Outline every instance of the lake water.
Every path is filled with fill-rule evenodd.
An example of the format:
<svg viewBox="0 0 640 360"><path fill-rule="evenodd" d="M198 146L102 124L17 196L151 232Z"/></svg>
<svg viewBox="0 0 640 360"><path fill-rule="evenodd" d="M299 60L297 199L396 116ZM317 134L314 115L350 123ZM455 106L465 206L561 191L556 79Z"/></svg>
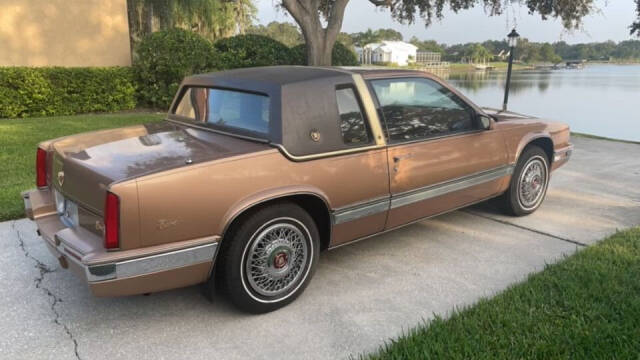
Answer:
<svg viewBox="0 0 640 360"><path fill-rule="evenodd" d="M540 71L534 70L513 72L508 109L513 111L568 123L573 131L626 140L640 141L640 65L618 65L598 64L589 65L582 69ZM448 75L444 77L479 106L498 108L502 107L506 77L506 72L490 71Z"/></svg>

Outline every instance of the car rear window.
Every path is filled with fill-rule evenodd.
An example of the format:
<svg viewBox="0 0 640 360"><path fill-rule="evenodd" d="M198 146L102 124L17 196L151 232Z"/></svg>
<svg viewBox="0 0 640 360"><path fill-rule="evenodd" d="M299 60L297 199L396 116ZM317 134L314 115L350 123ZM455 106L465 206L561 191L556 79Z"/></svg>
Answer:
<svg viewBox="0 0 640 360"><path fill-rule="evenodd" d="M225 89L198 87L189 87L183 94L174 110L174 114L200 122L213 127L217 127L227 130L237 129L256 133L267 134L269 130L269 117L270 106L269 97L265 95Z"/></svg>

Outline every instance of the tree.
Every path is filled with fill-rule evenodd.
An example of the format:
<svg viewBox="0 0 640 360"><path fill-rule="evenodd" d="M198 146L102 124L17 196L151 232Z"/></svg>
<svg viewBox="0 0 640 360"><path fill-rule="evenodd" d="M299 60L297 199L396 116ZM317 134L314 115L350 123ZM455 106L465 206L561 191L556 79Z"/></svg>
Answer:
<svg viewBox="0 0 640 360"><path fill-rule="evenodd" d="M370 27L364 32L360 32L351 34L353 41L354 45L359 46L357 47L362 47L370 43L375 43L380 41L379 33L373 31Z"/></svg>
<svg viewBox="0 0 640 360"><path fill-rule="evenodd" d="M640 35L640 0L636 0L636 8L637 18L635 22L630 26L630 33L632 36L635 32L639 37Z"/></svg>
<svg viewBox="0 0 640 360"><path fill-rule="evenodd" d="M627 41L623 41L619 43L616 49L613 53L613 57L620 59L640 59L640 41L628 40Z"/></svg>
<svg viewBox="0 0 640 360"><path fill-rule="evenodd" d="M484 62L491 59L492 57L491 53L483 46L480 44L475 44L468 48L465 56L475 63Z"/></svg>
<svg viewBox="0 0 640 360"><path fill-rule="evenodd" d="M393 41L403 41L403 35L399 32L393 29L379 29L374 31L369 27L366 32L360 32L351 34L353 41L354 45L361 47L371 43L379 42L384 40Z"/></svg>
<svg viewBox="0 0 640 360"><path fill-rule="evenodd" d="M224 0L127 0L127 7L132 55L136 44L145 36L159 30L165 30L177 27L196 32L211 40L229 36L238 33L244 33L245 28L251 23L256 11L251 0L228 1Z"/></svg>
<svg viewBox="0 0 640 360"><path fill-rule="evenodd" d="M354 41L353 37L349 34L344 32L339 33L336 41L341 43L351 51L355 51L354 46Z"/></svg>
<svg viewBox="0 0 640 360"><path fill-rule="evenodd" d="M498 55L502 50L503 54L510 52L509 51L509 46L506 40L488 40L482 43L482 45L490 52L495 55Z"/></svg>
<svg viewBox="0 0 640 360"><path fill-rule="evenodd" d="M289 23L281 23L273 21L267 25L253 25L247 29L247 33L266 36L276 40L284 44L289 47L295 46L304 42L304 40L297 25Z"/></svg>
<svg viewBox="0 0 640 360"><path fill-rule="evenodd" d="M331 65L331 51L342 26L345 10L349 0L280 0L282 5L291 15L301 28L307 47L307 58L310 65ZM454 12L482 5L490 16L501 14L510 6L515 6L521 1L515 0L368 0L374 6L389 9L393 18L402 23L412 23L420 16L428 27L434 18L439 19L443 17L443 11L447 8ZM594 4L595 0L554 1L550 0L523 0L530 14L537 13L545 20L549 18L556 18L561 20L565 28L570 29L578 28L582 23L582 19L587 15L597 10ZM633 0L637 5L638 21L631 26L631 33L637 32L640 36L640 0Z"/></svg>
<svg viewBox="0 0 640 360"><path fill-rule="evenodd" d="M531 42L525 38L520 40L516 49L515 56L518 60L531 64L541 61L541 44Z"/></svg>
<svg viewBox="0 0 640 360"><path fill-rule="evenodd" d="M558 57L552 45L548 43L544 43L540 48L540 57L543 62L546 62L555 64L559 63L562 59Z"/></svg>
<svg viewBox="0 0 640 360"><path fill-rule="evenodd" d="M386 29L378 29L376 32L380 40L397 41L403 41L403 34L393 29L388 28Z"/></svg>
<svg viewBox="0 0 640 360"><path fill-rule="evenodd" d="M440 45L434 40L426 40L422 41L417 38L418 37L413 36L410 40L409 42L418 48L419 51L425 51L441 53L441 54L445 52L444 47Z"/></svg>
<svg viewBox="0 0 640 360"><path fill-rule="evenodd" d="M572 58L570 54L571 50L572 50L572 46L568 44L564 41L560 41L553 44L554 50L558 55L564 59L568 59L567 60Z"/></svg>

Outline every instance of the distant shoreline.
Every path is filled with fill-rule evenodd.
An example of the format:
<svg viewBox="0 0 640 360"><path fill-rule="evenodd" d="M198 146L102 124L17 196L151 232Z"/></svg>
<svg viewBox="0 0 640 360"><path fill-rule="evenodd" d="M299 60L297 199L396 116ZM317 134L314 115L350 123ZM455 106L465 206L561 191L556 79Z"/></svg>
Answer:
<svg viewBox="0 0 640 360"><path fill-rule="evenodd" d="M640 59L636 60L616 61L590 61L586 62L587 65L594 64L604 65L608 64L617 65L640 65Z"/></svg>
<svg viewBox="0 0 640 360"><path fill-rule="evenodd" d="M455 74L469 73L487 71L499 71L503 72L507 71L508 66L508 62L491 62L486 64L491 67L491 69L481 70L476 69L473 64L465 63L450 63L448 68L434 68L415 66L398 66L388 65L384 66L380 65L366 65L369 66L384 68L407 69L421 70L438 74L442 73ZM594 65L618 65L622 66L629 65L640 65L640 60L634 60L632 61L612 61L608 62L604 61L590 61L583 63L585 66ZM536 70L536 65L517 63L513 63L513 71Z"/></svg>
<svg viewBox="0 0 640 360"><path fill-rule="evenodd" d="M448 70L449 74L455 74L484 71L475 69L472 64L462 63L451 63ZM608 62L604 61L589 61L584 63L585 66L594 65L618 65L622 66L627 65L640 65L640 60L635 61L612 61ZM504 62L492 62L488 64L494 68L487 71L506 71L507 69L508 63ZM535 70L537 66L528 64L514 63L513 68L514 71L531 70Z"/></svg>

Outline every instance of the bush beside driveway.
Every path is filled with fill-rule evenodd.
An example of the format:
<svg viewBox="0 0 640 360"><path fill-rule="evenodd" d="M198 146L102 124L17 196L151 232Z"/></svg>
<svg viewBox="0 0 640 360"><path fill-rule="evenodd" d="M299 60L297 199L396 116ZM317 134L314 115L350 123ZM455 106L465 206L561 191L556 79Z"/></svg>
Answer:
<svg viewBox="0 0 640 360"><path fill-rule="evenodd" d="M24 216L23 202L20 196L21 191L35 187L35 157L37 144L42 141L77 133L132 125L160 120L165 114L138 113L122 113L120 114L98 115L87 115L41 118L17 119L6 119L0 120L0 221L19 218Z"/></svg>

